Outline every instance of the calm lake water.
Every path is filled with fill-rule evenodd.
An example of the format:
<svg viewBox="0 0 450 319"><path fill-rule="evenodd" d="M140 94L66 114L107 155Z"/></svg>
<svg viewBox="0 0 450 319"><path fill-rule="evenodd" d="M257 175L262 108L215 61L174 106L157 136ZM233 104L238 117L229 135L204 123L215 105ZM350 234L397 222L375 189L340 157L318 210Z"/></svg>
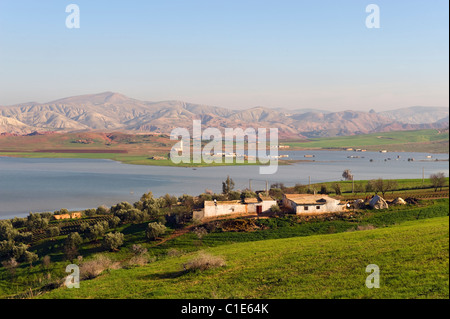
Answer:
<svg viewBox="0 0 450 319"><path fill-rule="evenodd" d="M349 168L357 180L380 178L422 178L422 168L427 179L431 173L443 172L449 176L449 162L435 160L448 160L449 154L356 152L346 151L291 151L279 153L289 155L289 159L312 160L291 165L280 165L275 175L259 175L259 166L208 167L195 169L186 168L130 165L107 160L75 159L35 159L0 157L0 219L26 216L30 212L55 211L65 207L70 210L92 208L104 205L110 206L122 201L135 202L146 192L152 191L155 196L161 196L168 193L178 196L183 194L198 195L207 189L221 193L221 183L229 175L235 182L235 189L243 189L247 187L251 178L253 190L264 189L266 183L282 182L287 186L292 186L298 183L307 184L310 176L312 183L341 180L342 171ZM314 155L314 158L305 158L304 155ZM349 156L359 156L359 158L349 158ZM407 160L414 157L414 161Z"/></svg>

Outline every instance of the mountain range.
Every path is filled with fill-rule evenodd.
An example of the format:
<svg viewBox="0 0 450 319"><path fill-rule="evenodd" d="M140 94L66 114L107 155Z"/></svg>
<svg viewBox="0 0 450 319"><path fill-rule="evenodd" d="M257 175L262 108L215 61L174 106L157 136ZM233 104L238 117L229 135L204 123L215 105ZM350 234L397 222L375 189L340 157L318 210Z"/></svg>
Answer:
<svg viewBox="0 0 450 319"><path fill-rule="evenodd" d="M243 110L233 110L225 108L177 101L147 102L134 99L112 91L102 93L77 96L60 99L46 103L29 102L10 106L0 106L0 134L26 134L43 131L60 131L64 132L85 131L108 131L169 133L174 128L179 127L192 128L192 119L201 119L203 127L215 127L221 130L228 127L279 128L280 138L296 138L351 135L378 132L435 128L437 129L449 127L449 110L445 107L412 107L380 112L346 111L334 112L304 108L295 110L276 108L256 107Z"/></svg>

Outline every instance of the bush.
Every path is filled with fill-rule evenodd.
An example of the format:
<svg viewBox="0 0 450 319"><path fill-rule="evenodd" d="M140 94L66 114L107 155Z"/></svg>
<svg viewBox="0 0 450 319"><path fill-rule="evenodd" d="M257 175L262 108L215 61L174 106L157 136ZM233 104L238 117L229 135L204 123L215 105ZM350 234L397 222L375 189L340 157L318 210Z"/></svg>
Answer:
<svg viewBox="0 0 450 319"><path fill-rule="evenodd" d="M2 262L2 266L10 272L11 276L14 277L16 273L16 269L19 265L15 258L11 258L10 260Z"/></svg>
<svg viewBox="0 0 450 319"><path fill-rule="evenodd" d="M0 220L0 241L5 240L12 240L18 235L18 231L15 229L14 228L12 224L9 220Z"/></svg>
<svg viewBox="0 0 450 319"><path fill-rule="evenodd" d="M123 245L124 236L125 235L119 232L118 232L116 233L110 233L106 234L103 240L102 247L107 250L114 251L112 250L117 250L119 247Z"/></svg>
<svg viewBox="0 0 450 319"><path fill-rule="evenodd" d="M271 208L271 212L276 213L282 212L281 211L280 207L276 204L274 205L272 205Z"/></svg>
<svg viewBox="0 0 450 319"><path fill-rule="evenodd" d="M36 214L30 213L27 218L26 225L29 229L33 230L42 229L46 228L49 222L49 218L43 217L48 215L40 214Z"/></svg>
<svg viewBox="0 0 450 319"><path fill-rule="evenodd" d="M145 248L138 244L133 244L131 248L130 249L133 254L137 256L146 254L148 251L149 250Z"/></svg>
<svg viewBox="0 0 450 319"><path fill-rule="evenodd" d="M115 217L110 218L108 222L110 230L111 229L116 228L120 223L121 222L120 218L116 217L118 216L113 216Z"/></svg>
<svg viewBox="0 0 450 319"><path fill-rule="evenodd" d="M71 246L78 247L82 242L83 241L81 237L78 232L73 232L68 235L65 241L65 245L67 246Z"/></svg>
<svg viewBox="0 0 450 319"><path fill-rule="evenodd" d="M119 269L119 263L114 263L107 257L102 255L98 255L92 260L87 261L80 264L80 278L83 280L88 279L92 279L100 275L104 271L108 269Z"/></svg>
<svg viewBox="0 0 450 319"><path fill-rule="evenodd" d="M86 217L91 217L97 215L97 213L96 209L87 209L83 211L83 215L88 216Z"/></svg>
<svg viewBox="0 0 450 319"><path fill-rule="evenodd" d="M206 228L202 227L196 227L192 232L200 239L202 239L206 234L207 236L208 232Z"/></svg>
<svg viewBox="0 0 450 319"><path fill-rule="evenodd" d="M53 239L58 236L59 236L60 232L60 231L59 227L53 226L46 229L46 235L51 238Z"/></svg>
<svg viewBox="0 0 450 319"><path fill-rule="evenodd" d="M108 229L109 227L108 222L104 221L105 222L100 222L94 225L89 227L86 233L88 239L93 240L97 240L97 238L103 236Z"/></svg>
<svg viewBox="0 0 450 319"><path fill-rule="evenodd" d="M25 251L24 254L24 258L25 262L29 263L30 265L30 267L32 267L32 263L38 260L39 258L37 254L29 251Z"/></svg>
<svg viewBox="0 0 450 319"><path fill-rule="evenodd" d="M320 190L320 192L319 193L323 195L328 195L329 193L329 192L326 185L322 184Z"/></svg>
<svg viewBox="0 0 450 319"><path fill-rule="evenodd" d="M152 222L154 223L149 223L146 230L146 235L147 239L152 240L154 240L159 236L165 233L167 228L163 225L160 223Z"/></svg>
<svg viewBox="0 0 450 319"><path fill-rule="evenodd" d="M214 256L204 252L200 252L199 254L188 262L184 264L183 265L184 270L189 271L198 271L196 270L202 271L215 268L222 267L226 265L225 260L221 257Z"/></svg>
<svg viewBox="0 0 450 319"><path fill-rule="evenodd" d="M134 256L127 262L127 266L129 267L134 266L142 266L148 263L149 262L148 251L147 249L138 244L133 244L131 248L130 249Z"/></svg>

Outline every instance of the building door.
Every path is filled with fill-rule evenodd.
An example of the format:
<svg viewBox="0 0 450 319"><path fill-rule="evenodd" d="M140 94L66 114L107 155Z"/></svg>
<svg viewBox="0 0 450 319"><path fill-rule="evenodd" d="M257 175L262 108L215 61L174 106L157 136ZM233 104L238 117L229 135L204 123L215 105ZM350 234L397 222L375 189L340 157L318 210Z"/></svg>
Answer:
<svg viewBox="0 0 450 319"><path fill-rule="evenodd" d="M258 214L262 214L262 206L258 205L260 206L256 206L257 215Z"/></svg>

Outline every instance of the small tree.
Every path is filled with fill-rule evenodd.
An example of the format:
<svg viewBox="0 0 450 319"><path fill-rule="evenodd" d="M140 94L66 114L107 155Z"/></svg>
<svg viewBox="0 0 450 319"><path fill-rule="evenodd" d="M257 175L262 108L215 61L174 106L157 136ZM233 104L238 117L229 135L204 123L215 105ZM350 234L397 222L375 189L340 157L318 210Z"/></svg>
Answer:
<svg viewBox="0 0 450 319"><path fill-rule="evenodd" d="M169 208L171 212L173 206L177 204L177 199L176 197L169 194L167 194L163 196L164 202L165 202L165 206Z"/></svg>
<svg viewBox="0 0 450 319"><path fill-rule="evenodd" d="M114 251L118 249L119 247L123 245L124 236L125 235L119 232L115 232L117 233L110 233L106 234L103 240L102 247L106 250Z"/></svg>
<svg viewBox="0 0 450 319"><path fill-rule="evenodd" d="M35 253L29 251L25 251L24 256L25 262L29 263L30 264L30 268L32 267L32 263L38 260L38 255Z"/></svg>
<svg viewBox="0 0 450 319"><path fill-rule="evenodd" d="M392 192L398 188L398 182L395 180L387 180L386 185L386 191L392 191Z"/></svg>
<svg viewBox="0 0 450 319"><path fill-rule="evenodd" d="M121 221L119 217L115 216L111 217L113 218L110 218L108 222L110 230L111 229L115 229L119 225Z"/></svg>
<svg viewBox="0 0 450 319"><path fill-rule="evenodd" d="M369 180L365 186L365 193L370 193L375 191L374 182L372 179L370 182Z"/></svg>
<svg viewBox="0 0 450 319"><path fill-rule="evenodd" d="M353 175L349 169L345 169L342 175L342 177L346 180L353 180Z"/></svg>
<svg viewBox="0 0 450 319"><path fill-rule="evenodd" d="M342 194L341 187L339 183L335 183L332 185L333 189L334 190L336 195L340 195Z"/></svg>
<svg viewBox="0 0 450 319"><path fill-rule="evenodd" d="M395 190L398 186L397 181L393 180L388 180L386 181L381 178L379 178L379 179L371 181L372 184L374 188L375 193L381 192L383 197L384 197L386 192Z"/></svg>
<svg viewBox="0 0 450 319"><path fill-rule="evenodd" d="M326 185L324 184L322 184L320 190L320 192L318 193L325 195L327 195L329 193Z"/></svg>
<svg viewBox="0 0 450 319"><path fill-rule="evenodd" d="M440 173L432 174L430 176L430 180L435 191L436 192L438 188L441 190L442 190L442 188L445 184L446 180L445 175L443 172L438 172Z"/></svg>
<svg viewBox="0 0 450 319"><path fill-rule="evenodd" d="M77 247L81 245L83 240L82 239L78 232L71 232L67 237L65 243L65 245L69 246L73 246Z"/></svg>
<svg viewBox="0 0 450 319"><path fill-rule="evenodd" d="M362 182L357 183L355 184L355 188L354 189L356 194L361 193L365 192L364 191L364 186Z"/></svg>
<svg viewBox="0 0 450 319"><path fill-rule="evenodd" d="M46 232L47 236L53 240L55 239L55 237L59 236L60 232L60 231L59 227L53 226L48 228L47 228Z"/></svg>
<svg viewBox="0 0 450 319"><path fill-rule="evenodd" d="M222 182L222 193L224 194L228 194L234 189L235 185L234 181L228 176L226 180L227 181Z"/></svg>
<svg viewBox="0 0 450 319"><path fill-rule="evenodd" d="M83 240L82 239L80 235L76 232L73 232L68 235L65 241L64 248L64 253L67 260L73 260L78 254L78 248L81 244Z"/></svg>
<svg viewBox="0 0 450 319"><path fill-rule="evenodd" d="M89 227L87 231L87 235L88 239L93 240L97 240L99 236L100 237L104 235L104 234L107 230L101 222Z"/></svg>
<svg viewBox="0 0 450 319"><path fill-rule="evenodd" d="M154 240L159 236L165 233L166 231L166 226L162 225L161 223L153 222L154 223L149 223L146 230L146 237L150 240Z"/></svg>

